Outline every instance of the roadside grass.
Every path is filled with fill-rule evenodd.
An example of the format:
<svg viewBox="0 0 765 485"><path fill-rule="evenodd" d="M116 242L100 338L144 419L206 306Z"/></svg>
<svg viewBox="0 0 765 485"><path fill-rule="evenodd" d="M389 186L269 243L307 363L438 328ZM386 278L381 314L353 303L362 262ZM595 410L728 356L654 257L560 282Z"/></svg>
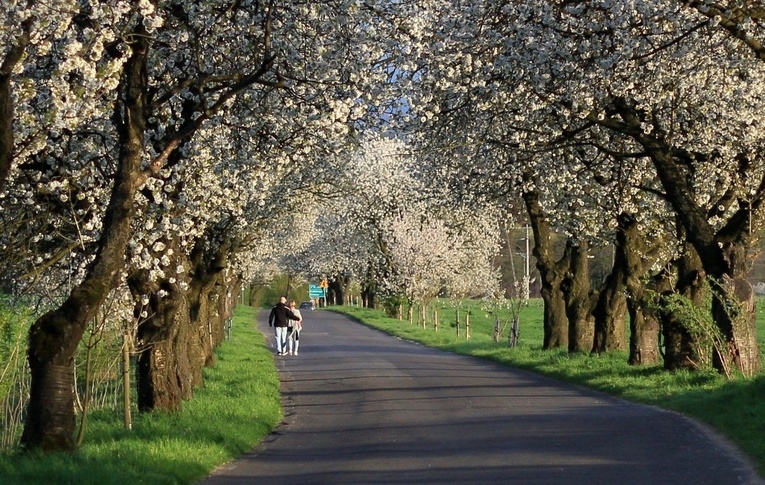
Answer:
<svg viewBox="0 0 765 485"><path fill-rule="evenodd" d="M461 313L470 312L470 340L465 339L464 319L458 336L454 311L444 302L438 302L440 324L437 333L430 322L425 330L421 325L385 316L382 311L348 306L331 307L331 310L348 315L362 323L394 335L447 351L491 360L504 365L520 368L626 399L675 411L706 423L724 435L749 457L761 476L765 476L765 371L750 379L738 375L730 381L712 370L669 372L663 370L661 364L645 366L631 366L627 364L628 352L616 352L600 355L586 353L570 354L564 349L548 351L542 350L543 332L543 320L541 300L534 300L520 312L520 332L519 345L513 348L508 347L507 330L496 343L493 338L494 317L499 316L500 322L510 319L506 310L488 310L482 302L471 302ZM758 335L761 351L765 348L765 302L758 301Z"/></svg>
<svg viewBox="0 0 765 485"><path fill-rule="evenodd" d="M122 484L126 483L169 484L191 483L207 476L211 470L238 457L255 446L278 425L282 416L278 378L272 354L262 336L254 327L257 309L243 306L237 309L233 322L233 337L216 350L217 362L214 367L205 370L205 386L196 391L193 399L183 403L182 411L174 414L160 413L134 414L132 431L123 429L121 416L113 411L99 411L90 415L84 443L77 453L44 455L28 454L0 455L0 484L54 483L59 484Z"/></svg>

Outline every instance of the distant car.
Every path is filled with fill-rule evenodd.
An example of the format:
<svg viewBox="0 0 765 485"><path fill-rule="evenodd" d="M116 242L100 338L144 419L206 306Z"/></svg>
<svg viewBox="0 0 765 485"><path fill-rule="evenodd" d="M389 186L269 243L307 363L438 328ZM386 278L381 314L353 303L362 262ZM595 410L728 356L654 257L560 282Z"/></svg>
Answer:
<svg viewBox="0 0 765 485"><path fill-rule="evenodd" d="M302 301L299 308L302 309L308 309L313 310L315 309L315 305L313 301Z"/></svg>

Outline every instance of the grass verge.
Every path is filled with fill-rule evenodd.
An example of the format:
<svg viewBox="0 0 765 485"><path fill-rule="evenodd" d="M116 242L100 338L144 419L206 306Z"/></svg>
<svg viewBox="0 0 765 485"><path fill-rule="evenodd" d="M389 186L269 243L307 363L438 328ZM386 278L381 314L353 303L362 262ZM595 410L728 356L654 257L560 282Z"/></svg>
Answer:
<svg viewBox="0 0 765 485"><path fill-rule="evenodd" d="M3 485L41 483L72 484L115 484L134 483L157 484L180 484L191 483L204 477L217 466L230 461L251 449L276 427L281 418L279 381L272 355L261 334L254 327L257 309L241 306L236 313L233 324L233 338L223 343L216 352L217 362L214 368L205 369L205 386L196 391L193 399L184 403L182 411L174 414L160 413L136 414L132 431L123 429L120 416L111 411L94 413L89 418L85 442L76 454L30 455L0 455L0 481Z"/></svg>
<svg viewBox="0 0 765 485"><path fill-rule="evenodd" d="M541 349L542 335L541 308L530 307L521 314L521 337L519 346L510 349L504 339L496 343L492 336L494 316L480 307L467 310L471 315L471 338L466 341L464 325L459 335L456 331L457 324L441 324L439 331L385 316L382 311L353 307L332 307L332 310L352 317L362 323L394 335L447 351L491 360L501 364L524 369L630 400L673 410L707 423L724 435L748 456L760 475L765 477L765 372L752 378L738 377L730 381L713 371L681 372L666 372L658 365L636 367L627 365L627 352L615 352L603 355L571 354L564 350L545 351ZM762 346L763 323L758 328ZM452 317L443 319L449 323Z"/></svg>

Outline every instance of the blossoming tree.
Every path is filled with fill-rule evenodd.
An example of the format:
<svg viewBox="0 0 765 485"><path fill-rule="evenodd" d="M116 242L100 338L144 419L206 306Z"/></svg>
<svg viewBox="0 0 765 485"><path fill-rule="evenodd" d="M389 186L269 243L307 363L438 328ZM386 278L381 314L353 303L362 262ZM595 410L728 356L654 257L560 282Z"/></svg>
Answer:
<svg viewBox="0 0 765 485"><path fill-rule="evenodd" d="M192 4L178 1L158 2L116 0L95 5L85 2L36 2L34 8L18 3L4 11L3 25L21 21L5 39L26 53L21 62L9 51L4 73L11 72L11 98L18 104L13 126L13 165L9 177L6 214L33 214L50 210L51 217L30 219L4 247L19 247L25 233L51 226L42 238L32 237L38 259L26 259L33 271L13 270L18 275L58 275L58 279L75 283L52 300L54 308L35 323L30 334L29 361L32 372L32 394L22 442L28 448L71 449L74 418L71 402L73 357L84 329L108 294L124 279L126 250L131 247L130 282L139 304L174 294L158 284L164 281L185 290L176 275L192 269L175 259L201 250L227 253L231 241L217 237L231 224L224 218L183 218L183 209L199 204L201 192L191 193L196 168L186 171L192 157L203 162L209 155L193 143L202 128L225 124L234 107L243 107L237 119L258 119L251 137L271 160L261 158L264 164L296 163L321 153L315 140L324 140L327 148L349 129L342 123L360 107L357 82L373 80L353 72L368 68L378 49L366 32L367 42L357 42L356 35L374 23L375 9L361 9L353 1L346 5L203 2ZM216 200L227 197L225 183L212 190ZM230 197L233 217L238 215L239 197ZM303 128L314 138L289 138ZM138 227L150 232L133 236ZM189 237L177 236L190 227ZM216 202L221 211L230 208Z"/></svg>

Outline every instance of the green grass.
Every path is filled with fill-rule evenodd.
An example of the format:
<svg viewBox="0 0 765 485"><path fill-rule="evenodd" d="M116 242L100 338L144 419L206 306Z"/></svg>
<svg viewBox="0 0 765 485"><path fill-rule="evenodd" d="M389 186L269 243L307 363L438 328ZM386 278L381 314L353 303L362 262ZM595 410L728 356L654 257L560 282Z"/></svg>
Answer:
<svg viewBox="0 0 765 485"><path fill-rule="evenodd" d="M468 303L467 309L470 313L470 340L466 340L463 316L459 337L454 322L454 311L444 302L439 303L439 331L435 332L431 322L425 330L419 325L387 317L380 311L354 307L331 307L335 311L346 314L369 326L446 351L492 360L504 365L525 369L633 401L657 406L691 416L712 426L737 445L750 459L761 475L765 475L765 372L752 378L737 377L730 381L711 370L692 372L666 372L659 365L633 367L627 364L628 352L615 352L602 355L578 354L571 355L565 350L544 351L541 347L543 334L541 301L535 300L520 313L520 344L514 348L508 348L506 331L498 343L492 337L494 315L480 302ZM765 346L765 302L758 301L758 334L761 351ZM509 318L508 310L499 310L500 322Z"/></svg>
<svg viewBox="0 0 765 485"><path fill-rule="evenodd" d="M120 416L111 411L93 413L89 418L85 442L76 454L28 455L0 455L0 482L4 484L54 483L59 484L178 484L191 483L205 477L212 469L237 457L251 449L278 425L282 416L279 391L279 382L272 354L261 335L254 327L256 309L241 306L235 314L232 340L223 343L216 352L217 362L214 368L206 369L204 387L196 391L193 399L184 403L182 411L174 414L158 413L134 414L133 431L123 429Z"/></svg>

